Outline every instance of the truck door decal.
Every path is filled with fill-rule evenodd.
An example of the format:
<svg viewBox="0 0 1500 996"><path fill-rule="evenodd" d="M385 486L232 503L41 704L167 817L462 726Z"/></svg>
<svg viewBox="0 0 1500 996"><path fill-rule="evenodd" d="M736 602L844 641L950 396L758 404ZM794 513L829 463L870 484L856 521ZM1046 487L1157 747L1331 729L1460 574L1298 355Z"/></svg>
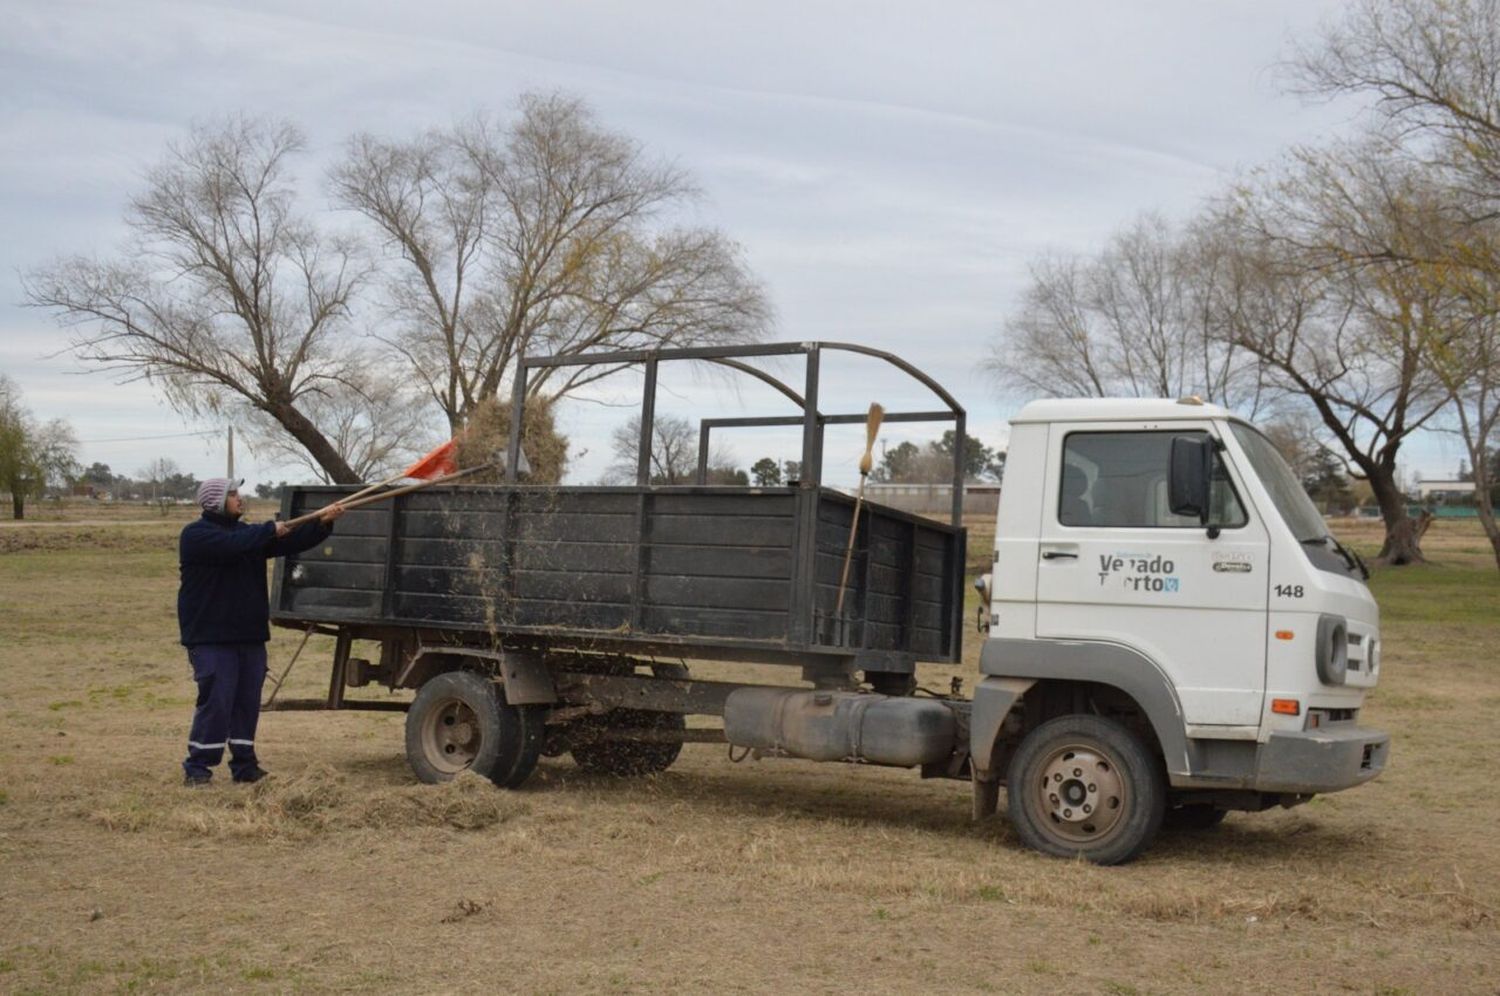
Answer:
<svg viewBox="0 0 1500 996"><path fill-rule="evenodd" d="M1173 593L1181 591L1181 580L1176 574L1176 565L1173 560L1160 554L1131 552L1100 554L1099 587L1107 586L1112 578L1118 577L1122 588L1129 591Z"/></svg>

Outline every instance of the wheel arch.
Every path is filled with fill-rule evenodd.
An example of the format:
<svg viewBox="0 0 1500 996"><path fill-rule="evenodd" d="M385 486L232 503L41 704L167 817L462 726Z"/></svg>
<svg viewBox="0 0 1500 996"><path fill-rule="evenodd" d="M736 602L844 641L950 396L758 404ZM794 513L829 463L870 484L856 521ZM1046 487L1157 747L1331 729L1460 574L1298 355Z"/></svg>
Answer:
<svg viewBox="0 0 1500 996"><path fill-rule="evenodd" d="M493 649L460 645L419 645L406 664L396 683L400 687L418 687L437 675L456 670L471 670L485 674L503 685L507 702L515 705L554 705L558 700L555 681L542 653Z"/></svg>
<svg viewBox="0 0 1500 996"><path fill-rule="evenodd" d="M971 726L971 753L977 780L997 781L1004 771L1007 716L1022 709L1023 722L1033 726L1060 713L1055 709L1026 707L1025 701L1051 703L1067 697L1092 699L1105 689L1114 706L1136 710L1154 741L1146 745L1160 754L1169 775L1187 775L1190 770L1182 709L1171 682L1156 664L1133 648L1098 642L1052 641L991 638L981 651L980 670L984 676L976 689Z"/></svg>

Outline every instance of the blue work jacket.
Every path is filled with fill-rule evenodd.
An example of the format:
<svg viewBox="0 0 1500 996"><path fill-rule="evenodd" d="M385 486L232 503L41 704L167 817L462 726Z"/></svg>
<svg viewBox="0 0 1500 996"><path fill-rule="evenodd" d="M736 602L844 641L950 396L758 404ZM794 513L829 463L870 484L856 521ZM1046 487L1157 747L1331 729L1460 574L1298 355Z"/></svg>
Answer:
<svg viewBox="0 0 1500 996"><path fill-rule="evenodd" d="M263 643L269 641L269 609L266 561L271 558L300 552L319 544L332 533L332 526L314 520L300 526L278 541L274 522L248 524L217 513L207 512L183 529L179 544L180 578L178 613L182 645L245 643Z"/></svg>

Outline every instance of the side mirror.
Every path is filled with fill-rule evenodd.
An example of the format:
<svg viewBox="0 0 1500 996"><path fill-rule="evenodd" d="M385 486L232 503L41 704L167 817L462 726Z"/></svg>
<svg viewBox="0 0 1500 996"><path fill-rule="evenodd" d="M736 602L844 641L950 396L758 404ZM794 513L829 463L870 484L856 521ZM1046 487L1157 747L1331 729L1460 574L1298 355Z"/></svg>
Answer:
<svg viewBox="0 0 1500 996"><path fill-rule="evenodd" d="M1179 436L1172 439L1168 487L1169 509L1173 515L1198 516L1200 523L1207 524L1209 515L1209 494L1214 455L1214 443L1207 434L1199 436Z"/></svg>

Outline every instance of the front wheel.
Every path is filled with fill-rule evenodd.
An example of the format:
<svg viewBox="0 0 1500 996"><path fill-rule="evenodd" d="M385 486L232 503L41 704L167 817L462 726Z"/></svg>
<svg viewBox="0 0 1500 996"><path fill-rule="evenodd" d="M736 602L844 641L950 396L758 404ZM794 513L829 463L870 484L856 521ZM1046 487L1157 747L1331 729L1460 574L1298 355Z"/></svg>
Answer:
<svg viewBox="0 0 1500 996"><path fill-rule="evenodd" d="M1162 765L1135 734L1114 720L1088 715L1067 715L1046 722L1027 735L1010 762L1007 778L1008 813L1024 845L1044 853L1065 857L1082 856L1102 866L1131 861L1151 843L1160 828L1165 808L1166 786Z"/></svg>
<svg viewBox="0 0 1500 996"><path fill-rule="evenodd" d="M535 770L541 746L543 720L537 708L512 706L504 700L503 689L482 675L466 671L453 671L434 676L421 686L406 716L405 739L408 762L418 779L427 783L447 782L463 770L473 770L502 787L517 787Z"/></svg>

